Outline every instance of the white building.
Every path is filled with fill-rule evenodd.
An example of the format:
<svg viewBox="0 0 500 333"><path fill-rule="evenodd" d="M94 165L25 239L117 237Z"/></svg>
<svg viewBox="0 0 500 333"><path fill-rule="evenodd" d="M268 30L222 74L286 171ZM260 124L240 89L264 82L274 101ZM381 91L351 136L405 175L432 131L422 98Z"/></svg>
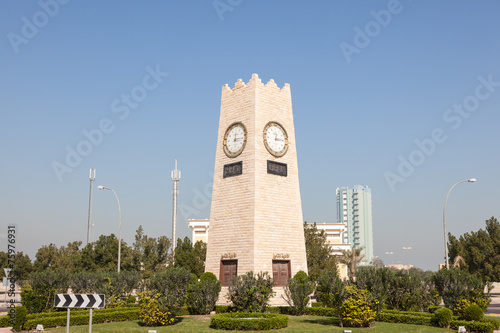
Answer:
<svg viewBox="0 0 500 333"><path fill-rule="evenodd" d="M192 243L194 244L198 241L202 241L206 243L208 242L208 236L209 226L210 222L209 219L189 219L188 222L189 226L192 230Z"/></svg>

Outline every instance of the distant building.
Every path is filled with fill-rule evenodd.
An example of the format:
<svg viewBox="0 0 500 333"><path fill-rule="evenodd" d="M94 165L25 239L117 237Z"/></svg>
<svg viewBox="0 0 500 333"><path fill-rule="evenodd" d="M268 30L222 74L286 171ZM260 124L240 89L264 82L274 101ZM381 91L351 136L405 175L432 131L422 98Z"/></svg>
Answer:
<svg viewBox="0 0 500 333"><path fill-rule="evenodd" d="M369 264L373 258L373 242L372 219L372 207L371 190L368 186L364 187L356 184L352 189L347 187L337 188L336 192L337 202L337 222L345 224L347 228L347 238L344 242L352 244L353 248L357 248L364 247L364 251L362 252L365 256L361 264Z"/></svg>
<svg viewBox="0 0 500 333"><path fill-rule="evenodd" d="M192 230L192 235L191 239L193 244L197 242L198 241L202 241L206 243L208 242L208 234L209 226L210 222L209 219L189 219L188 222L189 226Z"/></svg>
<svg viewBox="0 0 500 333"><path fill-rule="evenodd" d="M333 254L339 256L342 250L348 250L351 248L351 244L347 243L347 229L344 223L316 223L317 231L323 230L325 231L327 238L329 244ZM347 266L344 264L338 263L339 274L343 278L347 278Z"/></svg>
<svg viewBox="0 0 500 333"><path fill-rule="evenodd" d="M413 265L394 264L390 264L392 265L387 265L387 267L392 268L399 270L408 270L414 267Z"/></svg>

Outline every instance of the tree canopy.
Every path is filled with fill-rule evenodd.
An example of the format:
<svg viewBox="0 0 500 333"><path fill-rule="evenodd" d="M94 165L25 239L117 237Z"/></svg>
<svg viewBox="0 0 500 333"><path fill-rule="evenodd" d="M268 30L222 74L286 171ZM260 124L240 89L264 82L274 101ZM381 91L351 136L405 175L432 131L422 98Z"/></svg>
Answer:
<svg viewBox="0 0 500 333"><path fill-rule="evenodd" d="M480 229L476 232L466 233L457 238L450 233L448 246L450 263L455 265L472 273L478 274L485 281L500 282L500 224L496 218L492 217L485 221L486 225L485 230Z"/></svg>
<svg viewBox="0 0 500 333"><path fill-rule="evenodd" d="M192 273L199 277L204 273L205 266L206 252L206 245L203 241L198 241L193 245L191 241L188 237L185 237L184 240L178 239L177 242L177 246L175 250L174 259L174 267L182 267L188 270Z"/></svg>
<svg viewBox="0 0 500 333"><path fill-rule="evenodd" d="M333 255L329 244L327 240L326 232L323 230L319 231L317 228L316 223L308 225L306 221L304 224L304 230L306 250L307 262L309 276L314 280L318 278L321 272L326 270L328 271L337 270L337 260L335 255Z"/></svg>

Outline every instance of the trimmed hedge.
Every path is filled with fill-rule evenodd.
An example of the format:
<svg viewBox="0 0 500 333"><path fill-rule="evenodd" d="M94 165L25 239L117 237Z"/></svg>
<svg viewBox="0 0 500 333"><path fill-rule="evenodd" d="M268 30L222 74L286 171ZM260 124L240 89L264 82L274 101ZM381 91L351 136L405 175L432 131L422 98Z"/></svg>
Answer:
<svg viewBox="0 0 500 333"><path fill-rule="evenodd" d="M421 325L425 325L430 326L432 317L427 315L421 315L418 313L414 313L414 312L406 314L400 313L394 313L383 311L378 314L375 321L394 323L410 324Z"/></svg>
<svg viewBox="0 0 500 333"><path fill-rule="evenodd" d="M393 310L385 310L377 315L376 321L384 322L409 324L432 326L431 322L433 314L422 312L408 312ZM459 326L464 326L469 332L486 333L491 333L500 326L500 322L493 318L485 318L481 321L475 321L455 320L451 321L450 328L457 330Z"/></svg>
<svg viewBox="0 0 500 333"><path fill-rule="evenodd" d="M116 310L113 312L109 311L93 312L93 316L92 320L93 324L124 321L135 320L139 320L139 309L120 310ZM68 315L64 314L59 316L50 316L46 317L38 316L38 317L29 319L24 326L27 327L36 327L39 323L46 327L66 326L67 316ZM78 314L70 315L70 325L87 325L89 322L89 311L85 314Z"/></svg>
<svg viewBox="0 0 500 333"><path fill-rule="evenodd" d="M500 321L498 319L491 317L483 317L483 320L482 318L481 322L485 322L493 324L494 330L499 330L500 328Z"/></svg>
<svg viewBox="0 0 500 333"><path fill-rule="evenodd" d="M228 330L267 330L284 328L288 326L288 316L279 314L265 313L237 312L227 313L213 315L211 318L211 326L212 328Z"/></svg>
<svg viewBox="0 0 500 333"><path fill-rule="evenodd" d="M487 333L493 333L494 329L494 325L492 323L488 322L469 321L461 320L453 320L450 325L450 329L458 330L459 325L460 326L464 326L467 330L468 332Z"/></svg>
<svg viewBox="0 0 500 333"><path fill-rule="evenodd" d="M406 314L404 315L410 314L420 316L428 317L432 317L433 315L433 313L425 312L407 311L395 310L389 309L386 309L382 310L382 313L402 314Z"/></svg>
<svg viewBox="0 0 500 333"><path fill-rule="evenodd" d="M225 313L236 312L236 308L232 306L228 305L216 305L215 308L216 313L218 314Z"/></svg>

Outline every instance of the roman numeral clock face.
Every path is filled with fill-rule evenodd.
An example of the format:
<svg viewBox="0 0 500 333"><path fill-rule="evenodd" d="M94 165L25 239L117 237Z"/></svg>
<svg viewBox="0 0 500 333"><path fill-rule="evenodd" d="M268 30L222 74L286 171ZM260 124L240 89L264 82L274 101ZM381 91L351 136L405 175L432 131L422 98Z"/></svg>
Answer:
<svg viewBox="0 0 500 333"><path fill-rule="evenodd" d="M265 127L263 132L264 140L264 144L266 148L273 156L278 157L284 156L286 154L288 147L288 137L286 132L284 128L279 123L275 122L269 122Z"/></svg>
<svg viewBox="0 0 500 333"><path fill-rule="evenodd" d="M232 158L236 157L241 154L245 147L247 139L247 132L245 127L240 121L229 126L224 136L223 148L225 153L228 157Z"/></svg>

